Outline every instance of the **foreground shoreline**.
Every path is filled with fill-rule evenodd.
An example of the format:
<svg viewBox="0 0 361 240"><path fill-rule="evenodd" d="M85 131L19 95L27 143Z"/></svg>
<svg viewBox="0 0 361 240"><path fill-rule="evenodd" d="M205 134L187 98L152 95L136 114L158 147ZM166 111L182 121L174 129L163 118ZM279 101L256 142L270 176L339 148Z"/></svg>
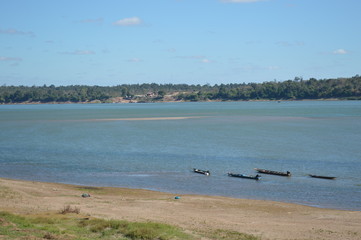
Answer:
<svg viewBox="0 0 361 240"><path fill-rule="evenodd" d="M131 221L152 221L170 224L180 227L188 231L204 231L222 229L241 232L258 236L262 239L360 239L361 235L361 212L319 208L295 204L260 200L237 199L227 197L181 194L179 199L175 199L176 194L148 190L106 187L92 187L73 185L19 180L0 178L0 211L7 211L18 214L34 214L56 212L68 204L80 209L81 213L93 217L108 219L119 219ZM90 194L89 198L80 197L84 193Z"/></svg>

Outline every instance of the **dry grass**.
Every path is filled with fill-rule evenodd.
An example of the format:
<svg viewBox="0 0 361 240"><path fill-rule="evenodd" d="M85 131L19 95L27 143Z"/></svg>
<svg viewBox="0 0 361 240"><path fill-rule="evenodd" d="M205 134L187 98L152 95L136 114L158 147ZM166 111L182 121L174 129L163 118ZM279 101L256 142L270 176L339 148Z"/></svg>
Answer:
<svg viewBox="0 0 361 240"><path fill-rule="evenodd" d="M64 215L69 213L73 213L78 214L80 213L80 208L76 207L72 207L69 205L65 206L64 207L64 208L59 211L59 213Z"/></svg>

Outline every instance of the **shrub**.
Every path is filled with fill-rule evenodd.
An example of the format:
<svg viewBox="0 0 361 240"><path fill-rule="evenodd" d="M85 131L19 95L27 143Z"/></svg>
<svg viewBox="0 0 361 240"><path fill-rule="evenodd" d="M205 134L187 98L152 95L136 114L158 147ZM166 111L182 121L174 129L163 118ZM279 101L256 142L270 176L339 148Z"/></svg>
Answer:
<svg viewBox="0 0 361 240"><path fill-rule="evenodd" d="M61 214L75 213L78 214L80 213L80 208L76 207L74 207L74 208L69 205L66 206L58 212Z"/></svg>

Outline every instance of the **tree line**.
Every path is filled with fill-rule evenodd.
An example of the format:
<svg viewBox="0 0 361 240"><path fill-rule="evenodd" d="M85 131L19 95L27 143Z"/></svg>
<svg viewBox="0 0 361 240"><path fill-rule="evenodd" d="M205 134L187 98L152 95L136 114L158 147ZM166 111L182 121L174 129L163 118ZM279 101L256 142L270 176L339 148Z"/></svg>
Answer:
<svg viewBox="0 0 361 240"><path fill-rule="evenodd" d="M207 101L211 100L224 101L257 100L291 100L314 99L330 99L332 98L361 100L361 76L357 75L349 78L325 79L319 79L311 78L307 80L297 77L292 80L282 81L283 82L272 81L260 83L242 83L213 85L163 84L125 84L114 86L91 86L81 85L61 86L47 85L39 86L8 86L4 85L0 87L0 104L19 103L23 103L27 102L31 103L68 102L76 103L83 102L113 102L113 98L119 98L126 99L137 102L170 101Z"/></svg>

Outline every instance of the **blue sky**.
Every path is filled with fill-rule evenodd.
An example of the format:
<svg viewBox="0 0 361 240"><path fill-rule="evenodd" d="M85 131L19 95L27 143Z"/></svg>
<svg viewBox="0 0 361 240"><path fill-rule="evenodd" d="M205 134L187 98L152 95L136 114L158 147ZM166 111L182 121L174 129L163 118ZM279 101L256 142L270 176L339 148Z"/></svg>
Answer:
<svg viewBox="0 0 361 240"><path fill-rule="evenodd" d="M318 79L325 78L350 77L361 73L361 22L360 17L361 1L357 0L70 0L0 0L0 85L76 85L80 84L89 85L112 86L120 84L155 83L161 84L172 83L201 84L242 83L289 80L297 76L306 79L313 77Z"/></svg>

